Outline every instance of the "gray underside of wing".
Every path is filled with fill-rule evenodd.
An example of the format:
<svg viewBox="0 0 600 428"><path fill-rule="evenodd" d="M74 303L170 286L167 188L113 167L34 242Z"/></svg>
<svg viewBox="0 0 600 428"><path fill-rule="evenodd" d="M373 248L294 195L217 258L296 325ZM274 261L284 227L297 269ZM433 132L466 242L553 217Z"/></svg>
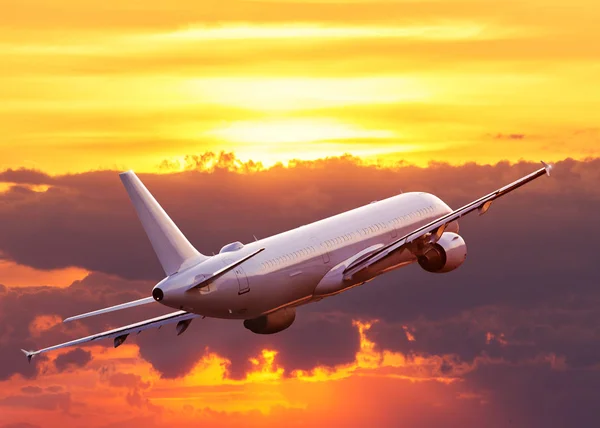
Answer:
<svg viewBox="0 0 600 428"><path fill-rule="evenodd" d="M195 318L199 317L199 315L190 313L183 311L178 311L172 313L136 323L89 336L35 351L28 351L22 350L30 361L33 356L50 351L63 348L82 344L102 339L113 338L123 338L132 333L137 333L152 328L157 328L169 324L190 321ZM119 343L115 342L115 347L123 341Z"/></svg>

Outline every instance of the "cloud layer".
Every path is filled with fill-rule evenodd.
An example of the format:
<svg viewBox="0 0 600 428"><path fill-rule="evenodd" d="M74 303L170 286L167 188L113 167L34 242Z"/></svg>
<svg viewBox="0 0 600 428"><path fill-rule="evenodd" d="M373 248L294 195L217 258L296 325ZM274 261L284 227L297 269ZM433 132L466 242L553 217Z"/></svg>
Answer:
<svg viewBox="0 0 600 428"><path fill-rule="evenodd" d="M66 325L59 320L70 315L146 296L154 283L161 279L160 269L115 172L109 171L50 177L30 170L4 172L1 179L14 184L0 195L0 254L8 262L37 269L57 269L73 266L93 273L67 287L1 287L0 292L0 353L3 358L0 403L12 421L40 424L40 413L28 415L22 409L49 414L58 425L109 406L137 409L93 422L97 425L140 419L157 426L185 408L182 425L203 422L230 427L253 414L259 426L295 417L307 424L320 420L356 427L368 422L381 425L436 426L449 420L460 426L592 426L600 420L592 395L599 386L600 347L596 344L600 297L595 248L600 232L593 222L600 209L600 160L558 162L551 178L543 178L495 203L485 217L469 216L461 221L461 232L469 248L468 261L457 271L443 275L427 274L414 265L386 275L365 286L299 310L297 321L289 330L272 337L254 336L235 322L197 319L181 338L169 328L146 332L115 351L108 340L96 346L49 355L28 366L18 348L37 348L156 314L146 307ZM229 158L208 167L200 161L183 173L140 176L182 230L201 251L208 254L230 241L263 237L403 191L429 190L456 208L538 167L530 163L453 167L443 164L382 170L347 156L250 172L235 171ZM337 394L326 417L316 397ZM373 391L368 400L360 391Z"/></svg>

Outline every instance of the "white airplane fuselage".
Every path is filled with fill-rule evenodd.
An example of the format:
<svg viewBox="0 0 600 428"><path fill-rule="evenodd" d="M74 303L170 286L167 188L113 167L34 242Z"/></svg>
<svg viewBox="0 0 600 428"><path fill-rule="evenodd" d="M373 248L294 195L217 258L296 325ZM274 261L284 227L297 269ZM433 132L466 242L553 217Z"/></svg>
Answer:
<svg viewBox="0 0 600 428"><path fill-rule="evenodd" d="M296 306L320 300L366 282L382 273L415 262L416 258L412 253L405 251L370 270L359 279L349 283L342 279L342 273L348 262L364 251L368 252L387 244L452 211L443 201L434 195L420 192L403 194L371 204L264 239L244 245L230 245L234 251L227 251L227 245L221 253L198 264L169 276L156 285L164 296L160 303L174 308L209 317L233 319L250 319L274 312L283 308ZM261 248L265 250L203 288L189 290L206 276ZM445 231L458 232L458 224L454 221Z"/></svg>

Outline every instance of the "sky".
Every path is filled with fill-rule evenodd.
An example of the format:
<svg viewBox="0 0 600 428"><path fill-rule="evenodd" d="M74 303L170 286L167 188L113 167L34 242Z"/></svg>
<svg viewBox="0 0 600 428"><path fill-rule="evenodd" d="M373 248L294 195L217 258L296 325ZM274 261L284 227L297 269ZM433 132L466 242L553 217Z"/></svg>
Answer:
<svg viewBox="0 0 600 428"><path fill-rule="evenodd" d="M500 160L579 159L598 155L600 29L597 25L600 13L595 0L533 0L506 2L487 0L349 0L284 0L156 1L3 0L0 21L0 91L1 167L20 165L59 174L102 169L134 169L147 172L184 169L185 156L232 150L243 161L253 160L268 166L293 159L307 160L350 153L376 163L408 162L424 166L430 161L495 163Z"/></svg>
<svg viewBox="0 0 600 428"><path fill-rule="evenodd" d="M0 0L0 328L0 428L213 426L476 427L597 427L600 421L596 395L600 387L600 296L597 257L600 167L600 28L600 10L594 1L383 0L143 1ZM164 275L118 178L118 172L133 168L197 249L207 255L234 241L250 242L402 192L427 190L457 208L538 168L540 159L556 163L551 177L537 180L494 204L485 216L467 216L459 224L470 253L463 267L439 276L410 265L338 296L299 309L295 323L281 334L265 337L252 334L236 321L197 319L180 338L170 326L131 337L116 350L110 340L42 355L28 364L19 349L36 349L169 312L159 307L142 307L63 325L68 316L145 297Z"/></svg>

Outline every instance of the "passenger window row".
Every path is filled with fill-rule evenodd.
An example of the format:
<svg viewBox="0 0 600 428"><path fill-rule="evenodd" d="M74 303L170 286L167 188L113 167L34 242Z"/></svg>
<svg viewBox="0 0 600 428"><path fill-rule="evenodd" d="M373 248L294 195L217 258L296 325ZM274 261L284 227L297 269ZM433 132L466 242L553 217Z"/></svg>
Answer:
<svg viewBox="0 0 600 428"><path fill-rule="evenodd" d="M352 232L339 237L338 237L324 241L322 245L326 246L328 248L334 248L343 244L349 242L353 241L355 237L355 233Z"/></svg>
<svg viewBox="0 0 600 428"><path fill-rule="evenodd" d="M306 257L315 253L316 253L316 249L312 246L310 246L299 250L267 261L261 264L263 269L279 266L279 265L293 261L299 258Z"/></svg>
<svg viewBox="0 0 600 428"><path fill-rule="evenodd" d="M377 223L365 228L361 229L360 233L364 236L371 234L378 233L378 232L387 230L389 228L384 224L386 223Z"/></svg>
<svg viewBox="0 0 600 428"><path fill-rule="evenodd" d="M433 206L428 206L430 207L423 208L413 212L400 217L395 218L391 220L391 223L396 225L400 225L406 222L407 220L425 216L425 215L433 213L435 211Z"/></svg>

